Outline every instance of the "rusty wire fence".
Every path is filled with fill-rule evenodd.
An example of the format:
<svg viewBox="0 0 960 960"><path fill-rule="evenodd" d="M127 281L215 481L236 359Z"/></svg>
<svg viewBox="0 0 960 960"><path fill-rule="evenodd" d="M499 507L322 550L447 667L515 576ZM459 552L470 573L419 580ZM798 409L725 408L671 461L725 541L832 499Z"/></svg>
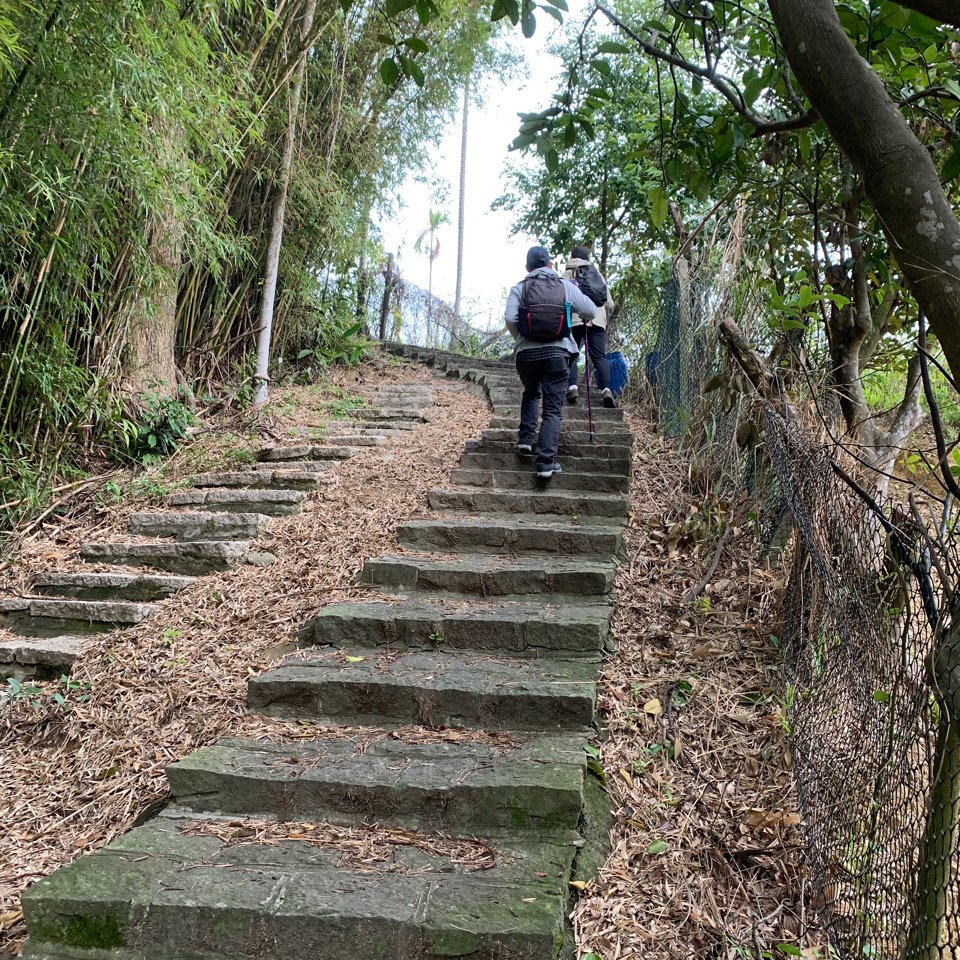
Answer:
<svg viewBox="0 0 960 960"><path fill-rule="evenodd" d="M761 357L776 352L776 336L764 320L764 306L739 257L735 222L722 246L678 260L657 304L623 305L625 344L644 390L653 395L663 431L686 445L693 459L709 465L716 487L730 503L747 496L761 551L770 564L782 566L786 585L777 642L783 656L783 685L796 791L806 835L811 904L830 943L826 952L802 954L846 960L949 960L960 957L960 854L957 825L960 818L960 639L956 587L960 580L955 501L946 485L927 478L877 477L838 436L838 414L815 333L794 337L786 353L797 361L784 373L777 396L761 396L718 338L718 320L733 318Z"/></svg>

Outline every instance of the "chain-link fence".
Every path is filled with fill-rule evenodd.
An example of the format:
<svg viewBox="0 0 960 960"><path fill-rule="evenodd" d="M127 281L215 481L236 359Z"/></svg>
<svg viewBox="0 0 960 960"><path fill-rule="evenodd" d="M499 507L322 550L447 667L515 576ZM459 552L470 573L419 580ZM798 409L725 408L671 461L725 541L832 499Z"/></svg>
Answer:
<svg viewBox="0 0 960 960"><path fill-rule="evenodd" d="M663 431L687 444L695 461L709 467L714 484L732 502L746 493L768 562L787 566L779 642L784 659L784 696L798 799L806 828L811 902L829 939L831 959L944 960L960 956L960 888L957 825L960 818L960 623L957 619L955 585L960 582L952 496L936 495L935 483L877 478L833 432L838 415L815 332L775 334L764 321L763 306L738 263L738 233L734 222L723 247L678 258L656 306L624 304L623 346L654 397ZM794 370L776 371L778 390L753 390L745 367L728 354L717 334L721 317L735 319L760 360L778 352L794 360Z"/></svg>

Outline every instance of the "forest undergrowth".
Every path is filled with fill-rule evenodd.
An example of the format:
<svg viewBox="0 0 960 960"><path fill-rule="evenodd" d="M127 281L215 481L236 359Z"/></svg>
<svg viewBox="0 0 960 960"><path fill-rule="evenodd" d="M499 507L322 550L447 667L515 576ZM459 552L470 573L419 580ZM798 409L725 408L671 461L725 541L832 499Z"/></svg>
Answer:
<svg viewBox="0 0 960 960"><path fill-rule="evenodd" d="M629 417L635 440L627 557L619 572L612 633L618 647L604 670L599 701L609 733L598 754L614 814L611 853L597 880L588 886L573 915L581 953L607 960L783 958L782 944L817 958L820 940L805 890L802 835L791 780L784 683L775 629L783 579L759 559L748 504L724 504L703 491L687 455L657 433L647 410L635 409Z"/></svg>

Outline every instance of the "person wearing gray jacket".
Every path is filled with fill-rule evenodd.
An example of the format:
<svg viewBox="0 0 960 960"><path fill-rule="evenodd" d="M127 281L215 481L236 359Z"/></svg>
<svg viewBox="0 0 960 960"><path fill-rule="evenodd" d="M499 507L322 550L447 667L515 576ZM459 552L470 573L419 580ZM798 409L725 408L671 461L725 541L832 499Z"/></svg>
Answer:
<svg viewBox="0 0 960 960"><path fill-rule="evenodd" d="M615 402L610 386L610 372L606 354L606 336L607 312L615 306L608 292L607 301L603 306L595 307L595 315L592 319L583 317L575 313L572 318L572 332L578 348L578 354L571 365L567 393L567 402L573 404L578 400L579 350L586 337L588 344L588 354L595 388L600 390L604 406L612 408ZM565 267L564 278L573 282L579 269L590 265L590 251L586 246L573 246Z"/></svg>
<svg viewBox="0 0 960 960"><path fill-rule="evenodd" d="M554 269L549 251L544 246L534 246L528 251L526 259L527 276L510 290L504 316L506 327L513 337L516 366L523 388L516 452L522 456L536 455L536 471L539 478L547 480L562 469L556 459L561 425L563 400L567 385L569 365L580 351L570 331L569 318L575 313L587 321L595 317L596 307L574 284L566 280L561 281L565 303L560 303L559 290L557 299L558 335L552 340L532 339L522 334L523 312L528 309L527 294L538 278L560 278ZM537 421L542 398L542 411L540 430L537 436Z"/></svg>

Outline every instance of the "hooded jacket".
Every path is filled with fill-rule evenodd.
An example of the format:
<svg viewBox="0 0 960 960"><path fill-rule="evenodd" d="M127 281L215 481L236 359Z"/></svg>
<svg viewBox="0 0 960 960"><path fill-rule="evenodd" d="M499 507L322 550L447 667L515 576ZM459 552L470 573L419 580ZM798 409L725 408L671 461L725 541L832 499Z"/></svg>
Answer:
<svg viewBox="0 0 960 960"><path fill-rule="evenodd" d="M519 330L519 311L523 287L523 280L511 289L507 301L504 318L507 329L515 340L515 353L530 349L556 345L562 347L571 354L579 354L579 348L569 332L552 344L530 340L521 336ZM573 284L564 278L563 282L567 298L572 306L572 322L583 322L577 318L579 314L589 319L593 317L598 308ZM540 267L528 273L527 278L543 274L557 276L556 271L549 267Z"/></svg>
<svg viewBox="0 0 960 960"><path fill-rule="evenodd" d="M592 319L586 314L588 325L605 328L607 323L607 310L613 308L614 304L608 293L607 301L604 306L596 306L590 301L591 306L595 308L595 315ZM570 258L566 263L565 271L563 276L565 280L572 282L578 268L589 265L591 261L577 258ZM572 326L583 325L584 317L575 312L572 317Z"/></svg>

